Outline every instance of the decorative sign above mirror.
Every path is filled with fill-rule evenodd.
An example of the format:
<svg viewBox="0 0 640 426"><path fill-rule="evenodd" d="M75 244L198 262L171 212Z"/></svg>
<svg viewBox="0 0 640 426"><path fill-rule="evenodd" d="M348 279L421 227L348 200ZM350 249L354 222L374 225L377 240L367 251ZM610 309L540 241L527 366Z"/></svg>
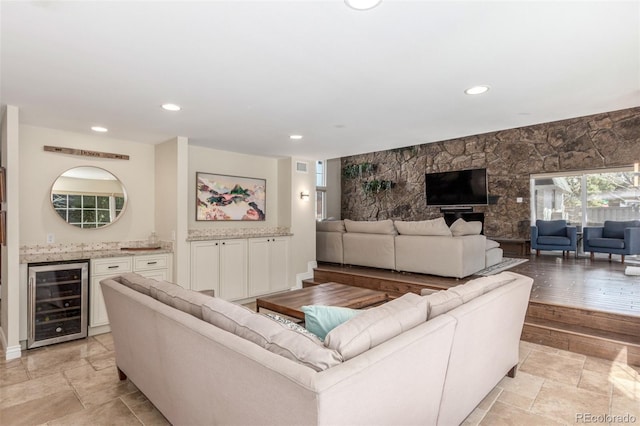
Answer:
<svg viewBox="0 0 640 426"><path fill-rule="evenodd" d="M89 166L83 166L70 169L60 175L52 185L51 194L51 203L56 213L69 224L82 228L99 228L109 225L121 217L125 209L127 201L126 191L122 183L113 174L101 168Z"/></svg>

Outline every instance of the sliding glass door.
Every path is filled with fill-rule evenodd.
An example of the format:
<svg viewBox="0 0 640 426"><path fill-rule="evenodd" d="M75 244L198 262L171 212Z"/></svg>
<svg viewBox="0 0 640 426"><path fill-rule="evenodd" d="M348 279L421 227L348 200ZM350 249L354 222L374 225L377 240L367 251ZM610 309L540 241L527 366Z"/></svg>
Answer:
<svg viewBox="0 0 640 426"><path fill-rule="evenodd" d="M538 219L548 220L565 219L569 223L580 227L587 226L601 226L605 220L627 220L640 219L640 189L638 185L638 174L634 171L632 166L627 168L538 175L531 175L531 196L532 224Z"/></svg>

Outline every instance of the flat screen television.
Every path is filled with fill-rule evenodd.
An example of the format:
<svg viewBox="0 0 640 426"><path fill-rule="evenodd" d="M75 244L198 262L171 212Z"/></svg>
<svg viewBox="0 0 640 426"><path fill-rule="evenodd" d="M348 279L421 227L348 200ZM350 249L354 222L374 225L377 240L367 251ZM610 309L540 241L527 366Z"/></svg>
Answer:
<svg viewBox="0 0 640 426"><path fill-rule="evenodd" d="M455 206L484 205L488 204L487 173L485 168L456 171L431 173L425 174L425 182L426 202L428 206Z"/></svg>

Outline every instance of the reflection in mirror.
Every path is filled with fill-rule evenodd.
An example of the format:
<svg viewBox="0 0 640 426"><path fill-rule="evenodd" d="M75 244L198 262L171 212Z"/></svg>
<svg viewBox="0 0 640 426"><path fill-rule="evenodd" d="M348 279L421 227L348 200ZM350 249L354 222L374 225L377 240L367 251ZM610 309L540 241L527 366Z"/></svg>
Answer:
<svg viewBox="0 0 640 426"><path fill-rule="evenodd" d="M53 207L58 215L69 224L82 228L99 228L111 224L120 217L126 205L126 191L121 182L112 173L97 167L84 166L70 169L59 176L53 184L51 192L51 200Z"/></svg>

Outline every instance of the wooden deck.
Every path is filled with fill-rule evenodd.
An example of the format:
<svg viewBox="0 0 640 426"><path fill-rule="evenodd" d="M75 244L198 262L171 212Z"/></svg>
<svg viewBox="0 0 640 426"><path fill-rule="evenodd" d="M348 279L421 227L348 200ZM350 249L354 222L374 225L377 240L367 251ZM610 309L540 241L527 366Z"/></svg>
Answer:
<svg viewBox="0 0 640 426"><path fill-rule="evenodd" d="M640 261L629 258L622 265L618 257L609 262L606 255L592 261L588 257L564 258L559 254L543 254L538 257L531 255L528 261L509 270L535 278L522 337L524 340L585 354L640 365L640 276L628 276L624 274L626 266L640 266ZM465 282L476 277L458 279L351 266L320 264L315 271L313 283L333 281L351 285L386 291L391 297L410 292L418 293L424 287L445 289Z"/></svg>

